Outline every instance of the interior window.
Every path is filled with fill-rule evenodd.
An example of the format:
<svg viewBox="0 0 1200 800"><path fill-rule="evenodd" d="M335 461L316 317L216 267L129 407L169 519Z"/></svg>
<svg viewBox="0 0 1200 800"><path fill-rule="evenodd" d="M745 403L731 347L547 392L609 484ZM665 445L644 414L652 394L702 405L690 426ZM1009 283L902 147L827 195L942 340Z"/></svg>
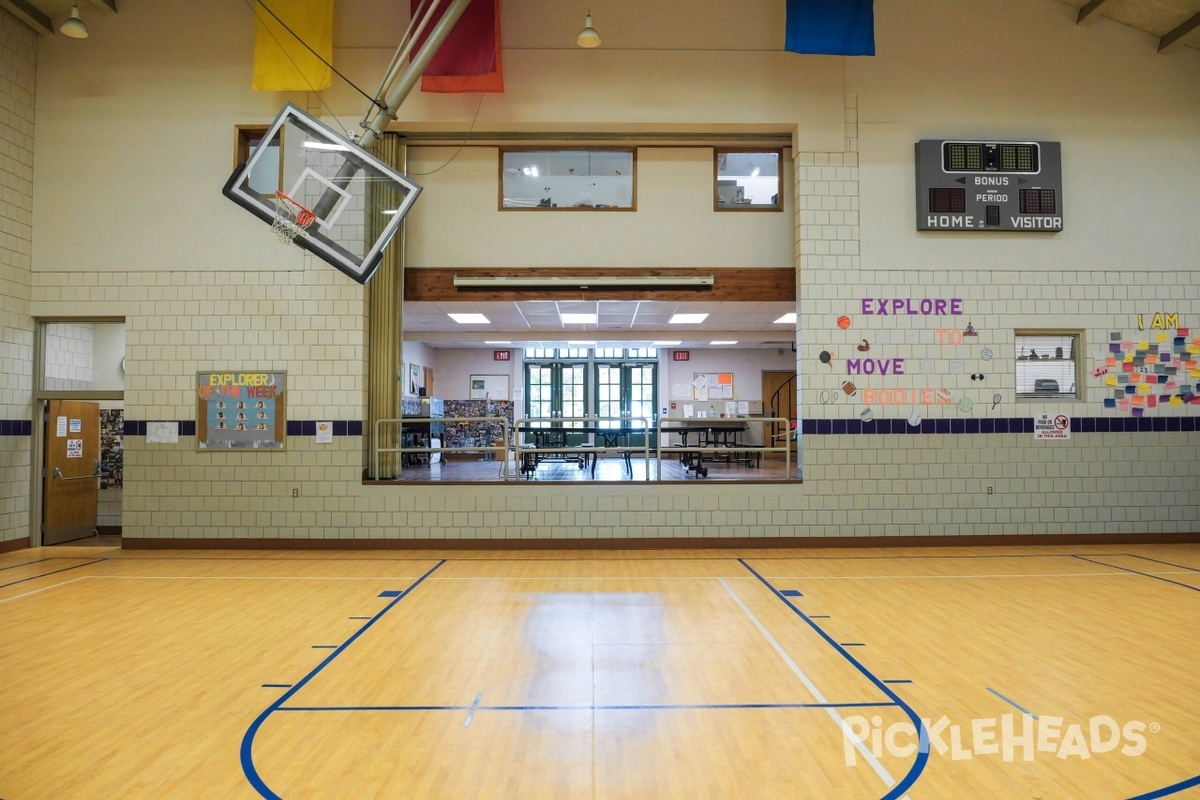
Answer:
<svg viewBox="0 0 1200 800"><path fill-rule="evenodd" d="M758 210L782 210L780 183L780 162L782 155L780 150L762 151L730 150L719 149L714 151L714 206L716 210L729 211Z"/></svg>
<svg viewBox="0 0 1200 800"><path fill-rule="evenodd" d="M635 152L631 149L600 149L554 150L511 149L501 151L501 210L632 210L636 209Z"/></svg>
<svg viewBox="0 0 1200 800"><path fill-rule="evenodd" d="M1015 337L1016 390L1018 398L1037 399L1061 397L1080 398L1079 388L1082 384L1078 372L1082 333L1063 331L1017 331Z"/></svg>

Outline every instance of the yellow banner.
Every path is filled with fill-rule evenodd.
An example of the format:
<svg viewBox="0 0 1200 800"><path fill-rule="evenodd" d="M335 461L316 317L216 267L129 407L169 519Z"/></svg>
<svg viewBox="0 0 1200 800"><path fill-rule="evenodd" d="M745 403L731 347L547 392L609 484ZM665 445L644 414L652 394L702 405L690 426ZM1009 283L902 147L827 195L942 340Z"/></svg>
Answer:
<svg viewBox="0 0 1200 800"><path fill-rule="evenodd" d="M318 91L329 87L332 79L331 63L333 50L333 0L270 0L255 3L255 48L253 89L270 91Z"/></svg>

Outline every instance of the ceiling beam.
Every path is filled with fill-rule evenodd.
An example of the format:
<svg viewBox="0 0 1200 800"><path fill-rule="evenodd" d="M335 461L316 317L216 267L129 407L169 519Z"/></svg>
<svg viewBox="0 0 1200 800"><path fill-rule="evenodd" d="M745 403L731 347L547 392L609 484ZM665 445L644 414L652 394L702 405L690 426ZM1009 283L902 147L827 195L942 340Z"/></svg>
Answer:
<svg viewBox="0 0 1200 800"><path fill-rule="evenodd" d="M1165 54L1178 45L1190 34L1200 27L1200 13L1198 13L1171 31L1164 35L1160 41L1158 48L1159 53Z"/></svg>
<svg viewBox="0 0 1200 800"><path fill-rule="evenodd" d="M55 32L51 19L25 0L0 0L0 7L7 10L39 34L52 36Z"/></svg>
<svg viewBox="0 0 1200 800"><path fill-rule="evenodd" d="M93 6L108 15L114 15L117 13L116 0L91 0Z"/></svg>
<svg viewBox="0 0 1200 800"><path fill-rule="evenodd" d="M1087 4L1080 9L1077 19L1077 25L1082 24L1091 16L1110 0L1091 0Z"/></svg>

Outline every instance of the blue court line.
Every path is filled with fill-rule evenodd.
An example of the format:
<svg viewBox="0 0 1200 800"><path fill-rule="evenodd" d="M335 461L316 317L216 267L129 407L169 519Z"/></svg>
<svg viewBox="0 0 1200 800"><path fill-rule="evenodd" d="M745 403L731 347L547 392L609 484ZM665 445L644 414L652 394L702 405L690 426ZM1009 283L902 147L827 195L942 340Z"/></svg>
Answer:
<svg viewBox="0 0 1200 800"><path fill-rule="evenodd" d="M443 558L407 588L394 597L387 605L362 626L331 654L263 711L251 724L244 735L240 748L240 760L244 774L251 785L266 800L282 800L279 795L270 790L257 772L253 762L252 750L255 736L266 719L331 663L364 633L447 561Z"/></svg>
<svg viewBox="0 0 1200 800"><path fill-rule="evenodd" d="M584 712L610 711L748 710L797 709L890 708L897 705L890 701L831 703L749 703L713 704L667 704L561 705L425 705L339 706L320 707L306 706L282 706L276 710L282 712L379 712L492 711L526 712L533 711Z"/></svg>
<svg viewBox="0 0 1200 800"><path fill-rule="evenodd" d="M781 594L788 597L803 597L802 593L798 590L792 589L787 589L785 590L781 590Z"/></svg>
<svg viewBox="0 0 1200 800"><path fill-rule="evenodd" d="M1200 587L1191 585L1159 576L1151 573L1143 572L1129 568L1097 561L1087 557L1079 555L1071 556L1080 560L1133 574L1151 578L1178 586L1193 591L1200 592Z"/></svg>
<svg viewBox="0 0 1200 800"><path fill-rule="evenodd" d="M1185 570L1196 572L1200 572L1200 568L1173 563L1140 555L1128 554L1133 557Z"/></svg>
<svg viewBox="0 0 1200 800"><path fill-rule="evenodd" d="M1133 797L1129 800L1154 800L1174 794L1189 788L1200 786L1200 774L1191 778L1185 779L1177 783ZM1200 588L1151 574L1127 568L1096 561L1084 556L1077 555L1073 557L1092 563L1162 581L1196 591L1200 591ZM1160 561L1159 563L1191 570L1192 568ZM1153 561L1159 560L1132 554L1125 554L1135 557Z"/></svg>
<svg viewBox="0 0 1200 800"><path fill-rule="evenodd" d="M1130 798L1130 800L1155 800L1193 787L1200 786L1200 775L1192 777L1179 782L1175 784Z"/></svg>
<svg viewBox="0 0 1200 800"><path fill-rule="evenodd" d="M1035 720L1039 719L1037 715L1026 709L994 689L990 687L986 687L988 691L1019 710L1030 717Z"/></svg>
<svg viewBox="0 0 1200 800"><path fill-rule="evenodd" d="M895 800L903 796L910 789L922 772L928 762L930 745L928 731L918 714L889 687L872 673L839 644L807 615L797 607L765 578L750 566L744 558L738 558L739 563L754 576L831 646L907 715L915 730L919 732L919 741L916 759L903 779L888 791L880 800Z"/></svg>
<svg viewBox="0 0 1200 800"><path fill-rule="evenodd" d="M107 558L101 558L89 562L41 574L4 584L0 585L0 589L9 587L40 578L72 570L107 561Z"/></svg>

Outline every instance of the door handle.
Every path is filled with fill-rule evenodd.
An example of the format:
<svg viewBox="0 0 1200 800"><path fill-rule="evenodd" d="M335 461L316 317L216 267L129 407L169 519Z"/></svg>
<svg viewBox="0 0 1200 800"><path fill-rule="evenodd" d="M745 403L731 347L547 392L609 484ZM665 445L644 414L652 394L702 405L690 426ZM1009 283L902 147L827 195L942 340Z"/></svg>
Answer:
<svg viewBox="0 0 1200 800"><path fill-rule="evenodd" d="M66 481L77 480L93 480L103 476L98 464L96 466L96 471L93 475L75 476L68 477L63 475L59 467L53 467L53 476L58 479Z"/></svg>

